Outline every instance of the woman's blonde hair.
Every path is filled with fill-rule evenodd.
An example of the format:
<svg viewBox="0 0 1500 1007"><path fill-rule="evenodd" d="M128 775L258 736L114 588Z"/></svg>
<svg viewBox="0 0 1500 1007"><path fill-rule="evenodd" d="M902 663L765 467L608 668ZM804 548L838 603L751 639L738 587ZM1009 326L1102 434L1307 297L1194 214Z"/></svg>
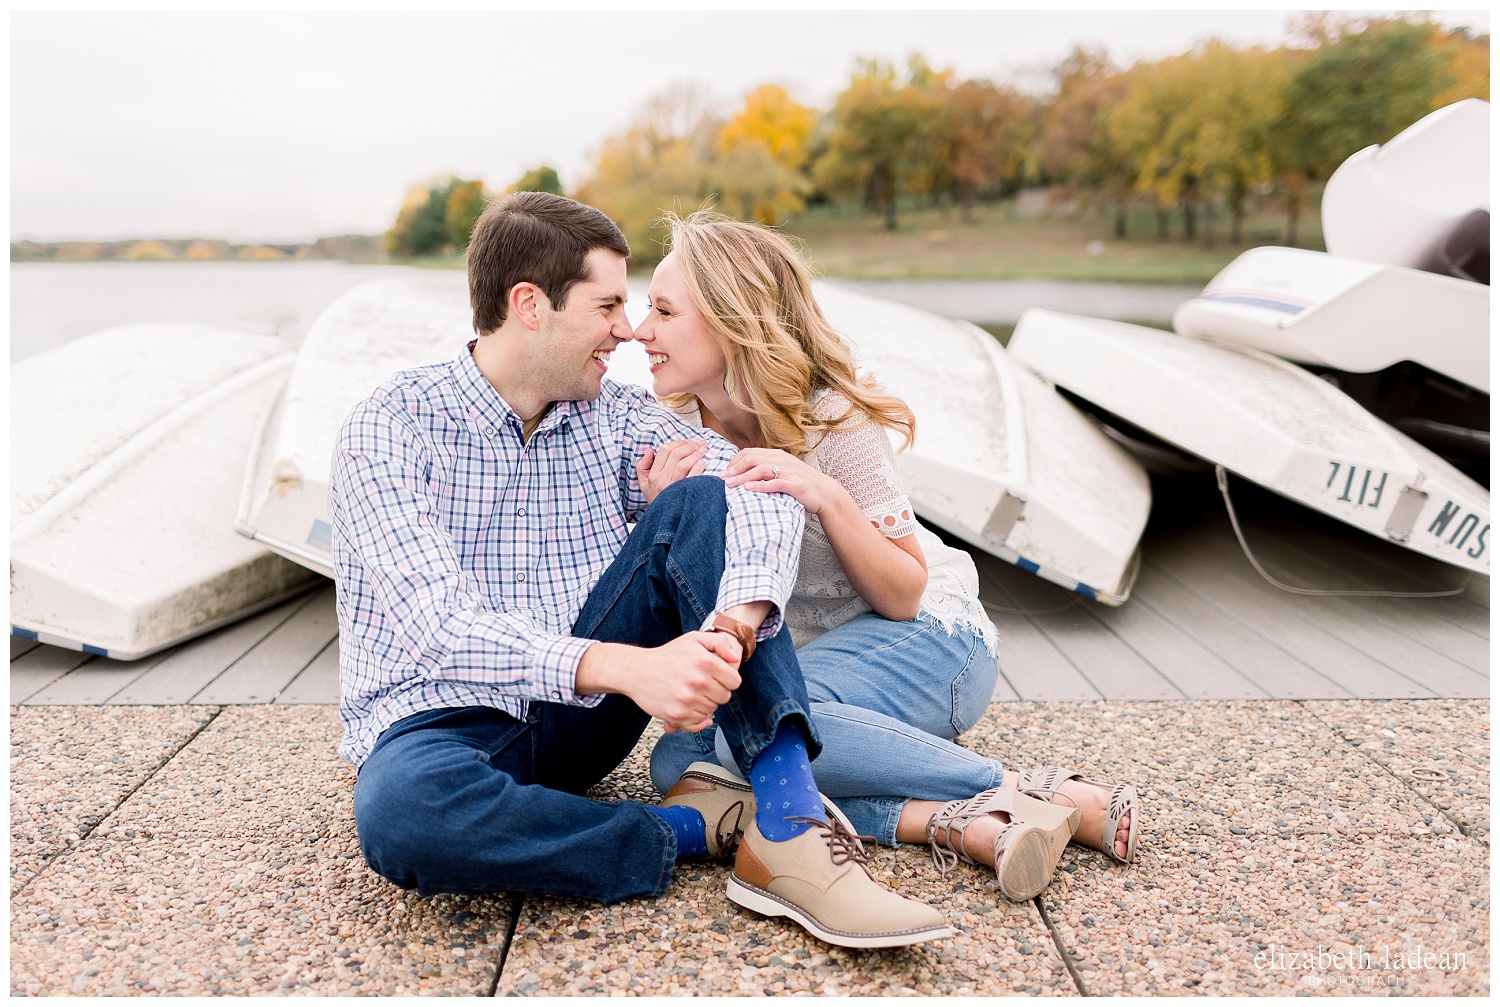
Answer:
<svg viewBox="0 0 1500 1007"><path fill-rule="evenodd" d="M869 375L857 375L851 350L826 319L812 294L811 271L790 239L763 225L737 221L716 213L701 210L683 218L669 213L663 220L670 229L668 249L675 254L693 303L727 360L726 390L735 404L757 416L764 444L802 458L826 431L857 426L868 420L902 433L907 448L915 441L915 416L902 400L883 391ZM811 395L824 386L842 395L851 405L842 415L824 420L814 414ZM696 400L689 392L665 397L666 404L677 409Z"/></svg>

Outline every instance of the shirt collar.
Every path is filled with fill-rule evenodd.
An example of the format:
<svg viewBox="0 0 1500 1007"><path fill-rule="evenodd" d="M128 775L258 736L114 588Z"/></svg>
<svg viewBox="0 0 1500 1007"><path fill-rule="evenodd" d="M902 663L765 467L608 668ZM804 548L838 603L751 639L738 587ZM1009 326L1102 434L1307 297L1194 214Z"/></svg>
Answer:
<svg viewBox="0 0 1500 1007"><path fill-rule="evenodd" d="M521 435L522 423L519 417L484 375L473 358L472 353L476 341L471 341L452 363L451 374L468 408L469 415L476 425L487 432L509 428L514 430L517 437ZM555 401L542 419L532 437L546 433L568 422L580 404L569 401Z"/></svg>

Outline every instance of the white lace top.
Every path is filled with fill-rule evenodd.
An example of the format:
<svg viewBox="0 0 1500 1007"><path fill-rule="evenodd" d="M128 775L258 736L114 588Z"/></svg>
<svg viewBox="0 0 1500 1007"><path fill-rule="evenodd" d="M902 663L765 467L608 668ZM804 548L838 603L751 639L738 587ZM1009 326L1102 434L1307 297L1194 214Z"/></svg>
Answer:
<svg viewBox="0 0 1500 1007"><path fill-rule="evenodd" d="M927 564L929 581L921 599L921 611L951 633L961 625L980 636L991 656L998 656L998 633L979 600L978 571L967 553L950 547L916 520L896 469L894 450L884 427L871 421L850 429L827 432L802 460L841 484L870 521L888 538L916 534ZM807 515L797 582L783 614L798 647L872 609L851 585L816 515ZM825 388L814 396L814 412L822 421L837 419L850 406L845 396ZM689 404L680 413L699 427L703 426L698 408Z"/></svg>

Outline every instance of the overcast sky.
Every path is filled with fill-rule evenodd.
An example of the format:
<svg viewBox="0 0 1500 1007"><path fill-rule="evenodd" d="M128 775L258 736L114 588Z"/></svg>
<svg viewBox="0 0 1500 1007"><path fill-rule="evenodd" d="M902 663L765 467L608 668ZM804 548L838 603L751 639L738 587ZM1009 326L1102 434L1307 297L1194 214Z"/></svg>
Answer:
<svg viewBox="0 0 1500 1007"><path fill-rule="evenodd" d="M1282 41L1291 12L846 12L654 13L12 13L11 18L11 235L16 238L224 237L237 241L299 241L336 233L376 233L388 227L410 185L449 171L501 188L530 167L549 162L570 186L581 180L600 141L626 125L648 96L675 81L700 81L728 107L748 89L766 82L782 83L804 102L826 107L860 57L902 61L913 51L963 74L1036 86L1075 43L1104 46L1119 63L1174 54L1209 36L1247 45ZM1437 12L1441 21L1489 31L1487 12Z"/></svg>

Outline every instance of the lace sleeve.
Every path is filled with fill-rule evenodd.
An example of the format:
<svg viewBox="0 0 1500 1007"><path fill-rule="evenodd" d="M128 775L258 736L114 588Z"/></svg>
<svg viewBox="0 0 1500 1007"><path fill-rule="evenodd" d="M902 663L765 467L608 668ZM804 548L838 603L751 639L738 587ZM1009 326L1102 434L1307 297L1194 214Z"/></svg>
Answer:
<svg viewBox="0 0 1500 1007"><path fill-rule="evenodd" d="M864 514L885 536L893 538L916 534L917 524L895 466L895 455L885 428L873 421L866 420L855 427L828 432L806 460L841 484ZM820 396L814 406L815 415L824 420L834 420L849 408L848 400L838 393L830 391Z"/></svg>

